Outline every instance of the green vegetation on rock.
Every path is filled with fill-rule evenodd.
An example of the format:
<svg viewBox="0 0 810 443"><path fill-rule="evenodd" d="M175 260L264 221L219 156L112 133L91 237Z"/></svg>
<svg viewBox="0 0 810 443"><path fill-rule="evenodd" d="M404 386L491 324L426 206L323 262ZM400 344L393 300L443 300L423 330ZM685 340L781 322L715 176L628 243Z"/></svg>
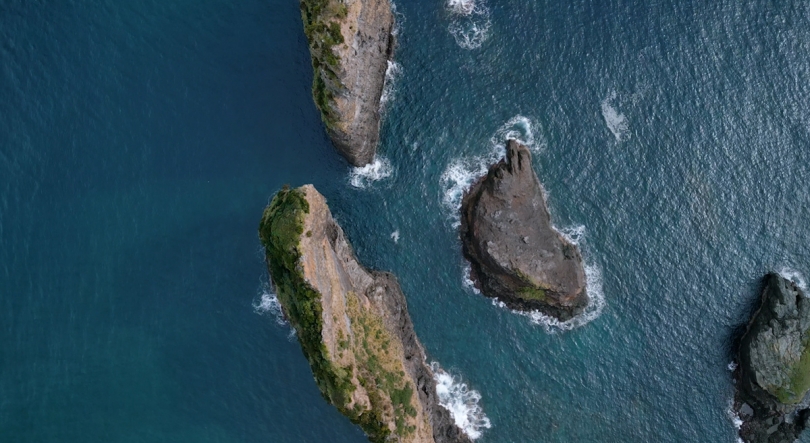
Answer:
<svg viewBox="0 0 810 443"><path fill-rule="evenodd" d="M337 116L333 105L335 92L342 87L337 74L339 67L339 58L335 53L332 47L345 41L340 31L340 21L346 17L347 11L346 5L337 0L300 0L300 6L304 27L304 31L309 43L313 69L314 73L312 90L315 102L327 127L331 127L337 122Z"/></svg>
<svg viewBox="0 0 810 443"><path fill-rule="evenodd" d="M329 352L323 339L323 314L322 295L305 280L300 262L300 243L303 236L312 236L311 232L304 233L304 221L311 208L302 189L290 189L286 186L277 193L264 211L259 227L259 236L264 246L269 270L279 300L289 321L295 329L305 355L310 364L314 377L323 396L353 422L361 426L373 443L392 442L393 432L399 437L409 436L416 430L412 423L417 412L413 404L414 392L413 384L401 369L402 365L397 352L401 344L395 340L383 324L383 319L372 309L362 306L357 295L350 292L347 296L347 315L351 319L353 336L348 337L339 330L337 347L340 358L347 352L353 353L357 367L343 367L335 363L337 355L330 359ZM350 407L356 388L353 379L368 393L370 407L356 403Z"/></svg>
<svg viewBox="0 0 810 443"><path fill-rule="evenodd" d="M810 337L804 339L803 344L803 351L800 359L792 369L792 374L789 381L789 385L780 387L776 390L775 394L779 401L784 404L790 405L799 403L810 388Z"/></svg>
<svg viewBox="0 0 810 443"><path fill-rule="evenodd" d="M300 238L303 232L303 223L305 215L309 212L309 206L302 191L298 189L291 190L286 186L277 193L265 210L259 226L259 236L264 246L269 270L279 300L284 308L284 312L297 334L305 355L309 362L319 388L326 399L339 407L346 403L355 389L346 371L333 367L328 357L326 348L322 340L322 316L321 296L305 280L298 263L300 256L299 250Z"/></svg>

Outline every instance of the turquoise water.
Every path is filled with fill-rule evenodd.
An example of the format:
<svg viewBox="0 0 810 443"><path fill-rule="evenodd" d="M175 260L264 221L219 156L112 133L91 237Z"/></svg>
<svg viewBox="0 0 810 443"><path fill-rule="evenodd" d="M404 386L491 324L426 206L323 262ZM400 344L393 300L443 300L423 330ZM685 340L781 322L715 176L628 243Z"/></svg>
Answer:
<svg viewBox="0 0 810 443"><path fill-rule="evenodd" d="M733 388L729 370L732 334L747 318L765 272L776 270L810 276L810 176L810 5L804 2L480 1L470 17L453 13L439 0L396 3L400 17L398 65L382 131L380 181L360 180L330 146L309 94L311 68L295 0L258 2L67 2L49 6L16 1L0 4L0 416L0 441L22 442L365 442L363 434L321 399L297 342L272 314L256 308L267 282L255 229L264 204L282 184L314 183L326 196L364 264L398 274L417 330L430 358L482 395L479 404L492 424L478 441L485 443L582 442L735 442L735 429L727 411ZM596 290L606 302L598 317L579 328L563 332L502 309L466 287L453 207L465 180L497 153L497 142L508 134L530 142L556 227L579 238Z"/></svg>

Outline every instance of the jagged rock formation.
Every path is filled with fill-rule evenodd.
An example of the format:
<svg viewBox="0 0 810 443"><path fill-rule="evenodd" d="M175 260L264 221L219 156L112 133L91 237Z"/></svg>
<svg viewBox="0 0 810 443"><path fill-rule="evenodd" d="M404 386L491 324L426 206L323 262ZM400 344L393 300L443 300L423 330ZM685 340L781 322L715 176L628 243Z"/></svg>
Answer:
<svg viewBox="0 0 810 443"><path fill-rule="evenodd" d="M367 270L357 260L340 227L333 218L323 196L310 185L292 190L285 188L276 195L264 212L259 231L266 253L269 270L285 314L296 332L322 394L345 415L361 426L372 442L433 443L470 443L469 439L454 423L448 411L439 404L433 373L425 361L424 351L415 334L399 284L393 274Z"/></svg>
<svg viewBox="0 0 810 443"><path fill-rule="evenodd" d="M329 134L339 152L353 165L362 166L371 162L374 157L379 137L380 115L380 100L383 90L388 62L392 54L394 43L393 31L394 17L390 0L300 0L305 33L308 39L314 72L313 85L313 96Z"/></svg>
<svg viewBox="0 0 810 443"><path fill-rule="evenodd" d="M476 182L465 195L462 202L460 231L464 255L471 264L471 278L485 295L498 298L511 308L525 311L536 310L564 321L580 313L588 303L585 273L579 249L552 227L542 187L533 169L529 149L514 140L508 140L505 159L490 167L488 173Z"/></svg>
<svg viewBox="0 0 810 443"><path fill-rule="evenodd" d="M794 283L776 274L769 274L766 278L766 286L762 294L761 305L749 324L746 332L741 341L739 352L739 377L736 403L739 414L744 421L739 435L748 443L793 443L805 427L808 411L807 393L810 388L810 309L810 301Z"/></svg>

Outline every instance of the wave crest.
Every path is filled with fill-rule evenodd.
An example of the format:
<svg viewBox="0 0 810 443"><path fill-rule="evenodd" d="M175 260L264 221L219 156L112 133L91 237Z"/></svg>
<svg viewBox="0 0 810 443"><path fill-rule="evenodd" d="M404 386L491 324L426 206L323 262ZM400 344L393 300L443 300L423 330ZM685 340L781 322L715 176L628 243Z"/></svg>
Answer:
<svg viewBox="0 0 810 443"><path fill-rule="evenodd" d="M540 128L539 124L531 118L521 115L516 115L498 128L490 138L489 152L483 155L453 159L448 165L440 178L440 186L443 191L442 202L449 215L452 227L457 229L460 224L459 212L463 195L475 181L484 175L488 170L489 166L503 158L505 154L505 145L507 140L514 139L527 146L535 154L540 153L545 146L545 141L541 133L536 134L536 128Z"/></svg>
<svg viewBox="0 0 810 443"><path fill-rule="evenodd" d="M373 162L361 167L353 167L350 172L349 180L350 185L359 189L364 189L374 182L384 179L392 175L393 168L388 160L384 157L376 156Z"/></svg>
<svg viewBox="0 0 810 443"><path fill-rule="evenodd" d="M488 429L492 426L490 421L479 404L481 397L479 392L468 388L467 384L463 382L461 378L450 374L442 369L438 362L432 362L430 366L436 382L436 389L440 404L450 412L456 425L474 440L481 437L484 429Z"/></svg>
<svg viewBox="0 0 810 443"><path fill-rule="evenodd" d="M487 40L490 34L491 22L489 9L482 2L474 0L448 0L446 4L446 8L453 18L448 28L448 30L454 38L459 46L465 49L470 50L478 48Z"/></svg>
<svg viewBox="0 0 810 443"><path fill-rule="evenodd" d="M269 314L274 317L275 321L278 325L285 326L289 324L284 315L281 304L276 295L272 290L270 283L262 283L257 299L254 300L252 305L255 313L260 315Z"/></svg>
<svg viewBox="0 0 810 443"><path fill-rule="evenodd" d="M810 294L808 294L808 289L806 281L803 275L799 272L795 270L790 268L785 267L778 271L778 274L782 277L795 283L802 291L806 297L810 297Z"/></svg>
<svg viewBox="0 0 810 443"><path fill-rule="evenodd" d="M401 75L402 70L401 65L394 61L389 60L386 68L383 90L380 99L380 111L383 112L389 103L393 101L396 95L396 85L398 79Z"/></svg>

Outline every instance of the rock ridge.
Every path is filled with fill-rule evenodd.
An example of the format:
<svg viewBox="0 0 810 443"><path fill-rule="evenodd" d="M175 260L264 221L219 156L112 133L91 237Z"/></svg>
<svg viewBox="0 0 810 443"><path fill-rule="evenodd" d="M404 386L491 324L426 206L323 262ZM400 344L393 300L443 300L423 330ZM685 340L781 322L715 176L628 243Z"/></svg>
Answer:
<svg viewBox="0 0 810 443"><path fill-rule="evenodd" d="M334 220L323 196L311 184L300 188L280 190L265 211L258 231L265 247L268 267L284 312L296 332L322 394L345 415L364 430L372 442L467 443L472 441L455 424L449 412L439 404L435 380L408 314L405 298L395 277L391 273L367 270L357 260L341 228Z"/></svg>
<svg viewBox="0 0 810 443"><path fill-rule="evenodd" d="M587 305L586 280L581 255L577 247L565 238L552 226L542 187L533 169L529 149L515 140L508 140L505 158L490 167L487 173L471 186L462 199L460 235L464 257L471 263L470 278L486 296L498 298L512 309L524 311L538 311L564 321L581 313Z"/></svg>
<svg viewBox="0 0 810 443"><path fill-rule="evenodd" d="M736 408L743 422L739 435L748 443L793 443L806 426L809 405L807 393L810 388L810 301L795 283L777 274L769 274L765 279L765 287L761 296L761 305L752 318L740 342L738 358Z"/></svg>
<svg viewBox="0 0 810 443"><path fill-rule="evenodd" d="M300 0L304 29L308 40L313 69L313 96L329 135L338 151L354 166L363 166L373 160L378 142L381 116L380 103L389 62L394 48L394 16L390 0Z"/></svg>

